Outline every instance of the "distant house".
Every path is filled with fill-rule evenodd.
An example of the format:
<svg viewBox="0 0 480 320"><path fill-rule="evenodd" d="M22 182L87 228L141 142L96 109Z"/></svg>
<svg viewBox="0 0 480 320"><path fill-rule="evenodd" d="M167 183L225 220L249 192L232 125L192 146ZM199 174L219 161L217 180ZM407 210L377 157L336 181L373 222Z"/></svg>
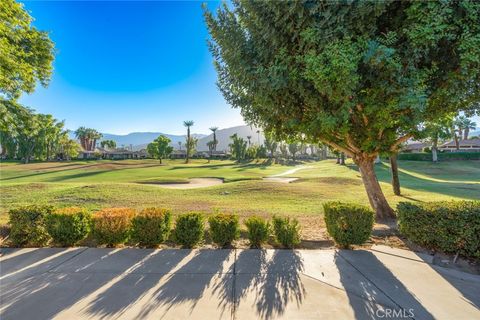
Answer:
<svg viewBox="0 0 480 320"><path fill-rule="evenodd" d="M402 148L402 152L411 153L418 153L423 152L424 148L428 147L430 146L426 144L421 142L412 142L407 144Z"/></svg>
<svg viewBox="0 0 480 320"><path fill-rule="evenodd" d="M468 139L464 140L459 140L459 150L463 152L480 152L480 139ZM438 149L444 151L450 151L452 152L457 151L455 141L451 141L447 142L439 146Z"/></svg>
<svg viewBox="0 0 480 320"><path fill-rule="evenodd" d="M143 159L149 157L145 149L137 151L132 151L127 149L121 148L116 149L112 150L108 150L104 148L98 147L93 151L89 151L83 150L78 154L78 159L101 159L99 158L115 160L130 159Z"/></svg>

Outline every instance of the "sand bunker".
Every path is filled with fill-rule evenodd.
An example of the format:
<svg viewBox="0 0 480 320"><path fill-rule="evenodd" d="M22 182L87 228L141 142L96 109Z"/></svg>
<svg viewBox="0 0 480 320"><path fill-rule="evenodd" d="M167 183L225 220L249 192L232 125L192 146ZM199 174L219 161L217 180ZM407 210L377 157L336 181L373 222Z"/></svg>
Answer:
<svg viewBox="0 0 480 320"><path fill-rule="evenodd" d="M282 183L290 183L299 179L300 178L290 177L277 177L271 176L273 177L269 177L263 178L263 180L268 181Z"/></svg>
<svg viewBox="0 0 480 320"><path fill-rule="evenodd" d="M152 185L158 186L163 188L174 189L190 189L208 187L222 184L225 182L221 179L215 178L191 178L188 183L157 183Z"/></svg>

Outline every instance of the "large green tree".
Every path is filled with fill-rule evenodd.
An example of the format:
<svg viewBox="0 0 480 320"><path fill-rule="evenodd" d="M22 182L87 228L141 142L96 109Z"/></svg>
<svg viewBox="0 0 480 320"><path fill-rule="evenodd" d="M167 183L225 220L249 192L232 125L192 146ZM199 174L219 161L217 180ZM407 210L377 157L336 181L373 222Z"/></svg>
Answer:
<svg viewBox="0 0 480 320"><path fill-rule="evenodd" d="M401 144L417 134L419 123L455 110L477 110L480 97L480 3L473 1L353 1L348 3L339 1L266 1L234 0L231 6L224 5L214 14L205 10L206 22L212 39L210 45L218 75L218 85L227 101L234 107L240 108L243 116L249 123L257 125L281 138L287 138L304 134L307 140L315 143L322 142L352 158L359 168L371 206L375 209L377 219L394 217L393 211L387 202L374 171L374 161L378 154L396 152Z"/></svg>
<svg viewBox="0 0 480 320"><path fill-rule="evenodd" d="M151 143L147 145L147 152L153 157L159 160L160 164L162 164L162 159L169 157L173 150L173 146L170 146L171 140L167 137L162 135L157 138Z"/></svg>
<svg viewBox="0 0 480 320"><path fill-rule="evenodd" d="M30 93L33 92L37 83L47 87L52 71L52 62L54 58L54 46L47 33L39 30L32 26L32 18L24 8L22 4L18 3L13 0L2 0L0 3L0 93L7 99L15 100L24 92Z"/></svg>

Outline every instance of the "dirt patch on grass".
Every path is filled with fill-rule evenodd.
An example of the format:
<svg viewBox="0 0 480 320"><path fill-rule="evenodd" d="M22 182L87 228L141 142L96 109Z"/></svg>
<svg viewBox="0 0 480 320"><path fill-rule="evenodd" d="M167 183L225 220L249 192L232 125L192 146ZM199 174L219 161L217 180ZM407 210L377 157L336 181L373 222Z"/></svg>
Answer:
<svg viewBox="0 0 480 320"><path fill-rule="evenodd" d="M187 183L175 181L171 182L155 183L148 183L148 184L164 188L173 189L191 189L209 187L223 184L224 183L223 179L215 178L190 178Z"/></svg>
<svg viewBox="0 0 480 320"><path fill-rule="evenodd" d="M360 179L356 179L343 177L321 177L317 178L302 178L295 182L307 181L321 184L338 185L353 185L357 186L362 185L362 181Z"/></svg>

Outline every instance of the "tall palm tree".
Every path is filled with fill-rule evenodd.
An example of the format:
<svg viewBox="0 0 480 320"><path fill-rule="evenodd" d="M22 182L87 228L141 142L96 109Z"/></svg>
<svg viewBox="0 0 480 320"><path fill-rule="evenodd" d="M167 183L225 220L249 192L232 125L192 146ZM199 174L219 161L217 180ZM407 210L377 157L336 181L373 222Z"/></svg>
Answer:
<svg viewBox="0 0 480 320"><path fill-rule="evenodd" d="M251 140L252 136L247 136L248 141L248 145L250 148L251 144Z"/></svg>
<svg viewBox="0 0 480 320"><path fill-rule="evenodd" d="M181 152L182 148L181 150L182 144L182 142L180 141L178 141L179 149Z"/></svg>
<svg viewBox="0 0 480 320"><path fill-rule="evenodd" d="M464 140L467 140L469 135L470 130L475 130L476 128L476 123L471 120L467 118L463 121L463 126Z"/></svg>
<svg viewBox="0 0 480 320"><path fill-rule="evenodd" d="M192 142L190 135L190 127L194 125L194 121L190 120L188 121L184 121L183 123L186 128L187 126L187 130L186 149L186 162L184 163L189 163L190 154L191 147L190 145Z"/></svg>
<svg viewBox="0 0 480 320"><path fill-rule="evenodd" d="M91 151L95 151L96 145L97 140L99 140L104 136L101 133L96 130L92 130L92 134L91 138L92 140Z"/></svg>
<svg viewBox="0 0 480 320"><path fill-rule="evenodd" d="M257 135L257 140L259 146L260 144L260 130L258 130L256 131Z"/></svg>
<svg viewBox="0 0 480 320"><path fill-rule="evenodd" d="M216 147L218 143L217 139L216 138L216 132L218 129L218 127L211 127L209 128L213 133L213 151L216 151Z"/></svg>
<svg viewBox="0 0 480 320"><path fill-rule="evenodd" d="M80 142L80 144L83 150L87 150L86 140L87 138L87 128L83 127L79 127L75 132L76 139L77 138Z"/></svg>

